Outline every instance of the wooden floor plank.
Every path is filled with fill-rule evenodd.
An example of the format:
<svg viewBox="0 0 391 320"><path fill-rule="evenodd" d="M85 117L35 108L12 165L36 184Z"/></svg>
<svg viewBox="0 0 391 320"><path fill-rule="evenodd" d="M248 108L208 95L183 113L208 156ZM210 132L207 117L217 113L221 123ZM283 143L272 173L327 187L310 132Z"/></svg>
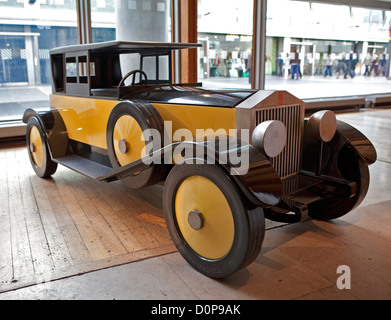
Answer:
<svg viewBox="0 0 391 320"><path fill-rule="evenodd" d="M20 149L15 151L15 162L18 168L18 175L22 199L23 208L26 221L26 226L28 234L30 247L34 268L34 272L38 274L43 274L51 271L55 268L53 258L52 251L50 247L50 234L47 234L42 221L41 213L38 207L32 185L29 177L33 174L33 171L26 160L26 153L24 149Z"/></svg>
<svg viewBox="0 0 391 320"><path fill-rule="evenodd" d="M20 188L18 176L18 166L15 164L14 151L8 149L6 153L7 157L7 174L9 194L8 198L9 204L10 221L11 229L11 240L13 271L13 279L16 280L26 274L34 274L33 256L31 256L31 252L28 233Z"/></svg>
<svg viewBox="0 0 391 320"><path fill-rule="evenodd" d="M13 270L12 249L11 233L10 218L6 215L2 215L0 218L0 282L10 283L13 278Z"/></svg>
<svg viewBox="0 0 391 320"><path fill-rule="evenodd" d="M117 211L116 213L120 219L123 224L129 229L137 240L141 245L143 247L149 249L156 248L160 246L160 244L156 238L135 218L133 213L130 210L126 209L125 210Z"/></svg>
<svg viewBox="0 0 391 320"><path fill-rule="evenodd" d="M108 259L110 255L96 232L88 219L84 213L78 202L75 198L72 191L72 187L68 186L65 179L61 178L56 180L56 185L65 205L73 220L74 220L80 234L83 239L86 246L93 260Z"/></svg>
<svg viewBox="0 0 391 320"><path fill-rule="evenodd" d="M3 216L8 216L9 214L9 210L8 195L9 191L8 188L7 167L7 159L6 150L4 149L0 149L0 163L2 167L2 170L0 170L0 217Z"/></svg>
<svg viewBox="0 0 391 320"><path fill-rule="evenodd" d="M54 264L54 268L59 269L71 266L73 264L71 256L60 228L54 211L51 205L50 199L46 192L44 181L38 177L32 175L31 179L36 201L38 206L42 225L44 229L48 245L50 250L50 254Z"/></svg>
<svg viewBox="0 0 391 320"><path fill-rule="evenodd" d="M133 191L128 189L120 182L109 184L99 183L60 166L51 179L42 179L37 177L31 166L25 146L12 148L0 148L0 162L4 170L0 171L0 199L1 203L0 216L0 253L0 291L14 289L18 286L29 285L45 279L83 272L139 260L176 251L172 241L167 241L167 233L161 207L147 203L148 191ZM158 203L159 199L154 198L152 203Z"/></svg>
<svg viewBox="0 0 391 320"><path fill-rule="evenodd" d="M89 199L92 201L97 209L102 215L118 238L129 253L147 248L140 243L140 242L130 229L123 222L120 218L102 198L98 196L98 194L95 189L100 187L100 184L95 183L91 181L87 181L85 184L85 188L84 190Z"/></svg>
<svg viewBox="0 0 391 320"><path fill-rule="evenodd" d="M109 188L112 190L111 197L115 199L116 202L122 203L125 208L131 208L131 210L123 210L117 211L121 218L128 227L138 239L142 243L148 246L147 247L163 245L167 245L165 237L163 242L161 236L159 233L163 230L156 230L147 223L138 217L141 214L146 211L142 207L147 205L147 203L141 201L136 198L131 196L131 191L125 187L120 183L113 183L115 184L105 186L105 190ZM103 187L101 191L103 193ZM162 213L160 210L160 216Z"/></svg>
<svg viewBox="0 0 391 320"><path fill-rule="evenodd" d="M8 178L7 174L8 170L7 158L6 149L0 149L0 163L2 167L2 170L0 170L0 278L1 282L6 283L10 283L13 278L13 270L12 247L12 240L10 218L9 202L8 197L9 197Z"/></svg>
<svg viewBox="0 0 391 320"><path fill-rule="evenodd" d="M43 182L47 195L49 199L57 220L59 228L60 229L74 265L79 263L88 262L92 260L91 256L85 244L83 239L80 234L78 229L67 208L58 190L57 185L56 179L54 176L54 180L48 180Z"/></svg>
<svg viewBox="0 0 391 320"><path fill-rule="evenodd" d="M86 178L80 175L68 174L65 178L69 187L71 187L72 192L76 200L77 201L96 232L107 251L111 256L121 255L127 253L127 251L115 234L110 226L100 212L94 205L91 200L86 196L85 191Z"/></svg>
<svg viewBox="0 0 391 320"><path fill-rule="evenodd" d="M151 204L147 202L141 201L137 198L130 192L125 192L117 187L116 190L117 190L118 196L121 197L121 202L127 206L132 208L132 212L138 212L134 216L145 229L147 230L155 237L159 244L163 245L167 245L172 241L167 229L166 230L165 222L162 210Z"/></svg>

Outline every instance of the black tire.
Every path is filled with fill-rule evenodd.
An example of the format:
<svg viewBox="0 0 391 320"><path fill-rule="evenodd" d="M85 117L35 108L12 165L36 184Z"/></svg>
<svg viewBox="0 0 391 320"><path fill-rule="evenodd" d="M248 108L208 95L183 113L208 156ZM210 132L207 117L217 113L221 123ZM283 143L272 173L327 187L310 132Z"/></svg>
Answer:
<svg viewBox="0 0 391 320"><path fill-rule="evenodd" d="M368 191L370 180L370 176L367 163L357 155L356 155L352 149L345 145L341 150L338 156L338 168L340 173L346 180L354 182L357 184L357 191L353 197L347 198L329 198L321 200L309 205L309 211L308 215L312 218L319 220L325 221L337 219L347 214L361 204L365 197Z"/></svg>
<svg viewBox="0 0 391 320"><path fill-rule="evenodd" d="M56 171L58 165L52 160L42 127L40 123L36 117L32 117L27 121L26 136L26 140L28 153L31 165L37 176L41 178L48 178L52 176Z"/></svg>
<svg viewBox="0 0 391 320"><path fill-rule="evenodd" d="M201 273L212 278L226 278L253 262L260 252L265 234L265 220L262 208L249 209L241 194L225 171L217 165L199 164L185 164L175 166L170 173L165 183L163 195L163 208L167 226L173 241L180 253L191 266ZM198 188L190 193L186 201L178 199L181 203L191 206L199 200L200 206L209 207L205 212L197 211L195 204L192 212L200 212L205 226L198 230L194 229L196 236L200 238L200 242L195 244L191 243L195 237L191 236L187 242L185 229L193 231L192 226L179 227L187 218L187 210L178 209L177 196L182 197L182 188L184 182L188 183L189 179L201 179L212 185L214 190L219 190L222 201L226 201L230 210L220 210L225 215L222 220L230 220L230 213L232 214L233 232L227 231L227 235L223 234L215 237L223 236L222 242L227 241L228 246L221 248L216 245L220 240L208 242L208 236L215 236L210 230L231 230L218 222L213 224L212 217L216 208L222 208L218 205L219 201L213 197L215 191L211 193L212 200L204 205L205 198L201 195L212 191ZM209 251L201 247L205 240L214 252L216 246L216 257L209 256L200 251ZM203 240L204 234L198 233L202 231L208 235ZM232 238L232 246L229 246Z"/></svg>
<svg viewBox="0 0 391 320"><path fill-rule="evenodd" d="M157 111L151 104L140 102L135 103L133 102L127 101L119 104L114 108L109 118L107 129L107 143L110 162L113 168L119 168L125 164L120 165L114 146L113 138L114 134L114 129L117 122L122 116L129 116L135 119L143 132L149 129L154 129L158 130L162 138L164 135L164 124L160 115ZM153 166L135 175L124 178L122 181L126 186L132 189L140 189L160 182L166 174L166 169L164 165L153 165Z"/></svg>

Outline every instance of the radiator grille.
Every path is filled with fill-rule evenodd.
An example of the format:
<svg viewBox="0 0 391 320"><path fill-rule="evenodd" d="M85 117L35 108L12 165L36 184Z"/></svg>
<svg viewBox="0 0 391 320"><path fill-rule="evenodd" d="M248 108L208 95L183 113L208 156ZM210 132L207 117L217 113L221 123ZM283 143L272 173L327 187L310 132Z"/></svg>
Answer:
<svg viewBox="0 0 391 320"><path fill-rule="evenodd" d="M290 106L280 106L273 108L255 110L255 126L265 121L274 120L278 120L284 123L287 129L287 141L286 146L282 153L278 157L271 159L271 163L282 179L283 178L297 173L300 171L301 163L302 141L304 121L303 123L304 115L304 105L292 105Z"/></svg>

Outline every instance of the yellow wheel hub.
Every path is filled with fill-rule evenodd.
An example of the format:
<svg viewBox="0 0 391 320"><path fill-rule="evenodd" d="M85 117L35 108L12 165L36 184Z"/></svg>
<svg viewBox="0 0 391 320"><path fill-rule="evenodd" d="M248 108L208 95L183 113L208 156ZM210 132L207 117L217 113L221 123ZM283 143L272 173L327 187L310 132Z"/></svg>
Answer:
<svg viewBox="0 0 391 320"><path fill-rule="evenodd" d="M195 252L206 259L215 260L220 259L228 254L232 246L234 239L234 223L231 210L227 200L219 188L210 180L201 176L191 176L182 182L177 192L175 200L175 210L177 223L184 239Z"/></svg>
<svg viewBox="0 0 391 320"><path fill-rule="evenodd" d="M116 123L114 127L113 134L113 141L114 151L118 161L121 166L124 166L137 160L145 156L145 143L146 142L142 141L143 135L142 129L134 118L128 115L124 115L119 118Z"/></svg>
<svg viewBox="0 0 391 320"><path fill-rule="evenodd" d="M37 127L33 126L32 126L30 130L29 136L30 140L30 144L28 147L34 162L37 167L42 168L44 161L44 155L43 144L41 136L39 131Z"/></svg>

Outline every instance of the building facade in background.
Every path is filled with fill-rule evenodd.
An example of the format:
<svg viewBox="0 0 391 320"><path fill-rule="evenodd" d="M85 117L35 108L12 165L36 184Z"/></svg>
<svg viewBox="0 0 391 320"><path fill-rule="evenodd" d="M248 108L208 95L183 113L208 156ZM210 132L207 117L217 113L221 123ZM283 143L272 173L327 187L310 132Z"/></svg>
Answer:
<svg viewBox="0 0 391 320"><path fill-rule="evenodd" d="M355 65L359 74L365 72L364 59L368 53L379 60L378 72L380 77L380 60L388 55L389 35L391 12L336 5L321 4L302 1L275 0L268 1L267 18L267 51L266 71L267 75L278 75L280 58L285 61L284 76L289 70L287 66L292 52L298 52L301 62L300 69L303 75L314 76L323 75L326 61L329 54L335 62L345 54L351 54L356 61ZM78 43L76 0L37 0L33 5L27 0L0 0L0 86L23 85L51 84L49 50L55 47ZM253 24L253 0L198 0L198 39L203 46L198 55L198 76L201 81L214 78L232 80L251 77L251 67ZM171 18L170 0L91 0L93 42L99 42L118 39L127 34L126 40L147 38L143 40L170 40ZM151 27L143 33L132 33L132 30L146 30L145 26ZM143 19L131 18L143 16ZM132 27L126 29L127 24Z"/></svg>

